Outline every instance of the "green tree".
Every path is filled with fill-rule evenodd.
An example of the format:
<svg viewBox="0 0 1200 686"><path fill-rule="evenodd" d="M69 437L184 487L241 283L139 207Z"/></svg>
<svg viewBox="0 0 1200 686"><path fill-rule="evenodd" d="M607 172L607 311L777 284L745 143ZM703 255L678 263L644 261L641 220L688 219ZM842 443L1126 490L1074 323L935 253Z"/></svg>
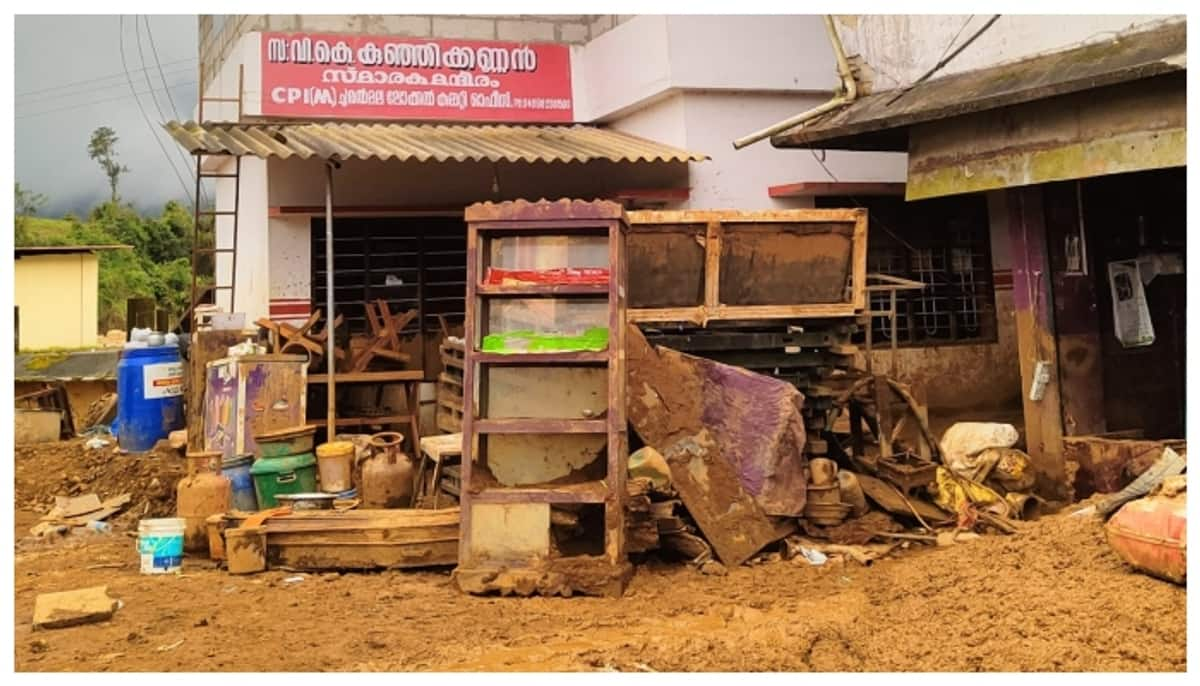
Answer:
<svg viewBox="0 0 1200 686"><path fill-rule="evenodd" d="M114 130L105 126L97 128L93 133L88 146L89 157L101 166L108 180L110 187L111 195L110 202L115 204L118 200L118 189L119 177L124 173L130 171L128 167L120 164L117 160L116 144L119 140Z"/></svg>
<svg viewBox="0 0 1200 686"><path fill-rule="evenodd" d="M19 246L28 244L30 240L28 225L28 217L37 215L47 201L46 196L23 188L18 181L15 185L14 208L15 213L14 230L15 244Z"/></svg>

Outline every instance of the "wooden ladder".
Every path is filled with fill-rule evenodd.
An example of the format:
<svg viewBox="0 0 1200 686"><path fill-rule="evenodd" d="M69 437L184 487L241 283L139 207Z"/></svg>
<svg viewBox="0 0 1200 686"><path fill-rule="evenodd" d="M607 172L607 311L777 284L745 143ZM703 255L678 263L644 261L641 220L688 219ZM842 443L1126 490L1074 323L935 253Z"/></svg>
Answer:
<svg viewBox="0 0 1200 686"><path fill-rule="evenodd" d="M205 172L204 167L205 153L199 151L194 153L196 167L195 180L192 257L191 262L192 277L190 299L190 315L194 323L196 307L211 290L214 304L218 302L217 295L219 291L228 290L230 312L234 311L237 261L236 256L239 220L241 156L235 156L234 172ZM234 199L232 209L221 210L216 207L216 196L215 192L213 210L202 210L200 204L201 180L206 179L234 179ZM199 77L198 121L204 123L204 103L237 103L236 121L241 122L243 109L244 66L239 65L237 97L205 97L203 69ZM217 235L216 219L220 216L232 216L232 243L226 247L220 247ZM199 257L207 254L213 255L213 284L201 287L199 283ZM213 233L213 247L200 247L201 217L212 217ZM230 255L230 277L228 283L219 283L217 279L219 257L222 253Z"/></svg>

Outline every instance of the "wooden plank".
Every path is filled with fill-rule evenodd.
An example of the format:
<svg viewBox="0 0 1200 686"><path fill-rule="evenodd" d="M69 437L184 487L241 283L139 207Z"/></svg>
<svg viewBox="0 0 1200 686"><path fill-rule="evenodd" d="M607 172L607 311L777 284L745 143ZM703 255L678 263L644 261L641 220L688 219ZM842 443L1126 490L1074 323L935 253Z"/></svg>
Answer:
<svg viewBox="0 0 1200 686"><path fill-rule="evenodd" d="M425 378L423 370L398 370L394 371L373 371L353 373L335 373L335 380L336 384L351 383L379 383L413 381L421 381ZM327 374L308 375L308 384L325 384L328 378Z"/></svg>
<svg viewBox="0 0 1200 686"><path fill-rule="evenodd" d="M867 239L867 224L868 218L865 210L860 210L855 222L854 232L852 238L852 272L850 301L856 311L862 311L866 309L866 283Z"/></svg>
<svg viewBox="0 0 1200 686"><path fill-rule="evenodd" d="M684 224L693 223L706 224L711 221L719 221L726 224L731 223L761 222L772 223L814 223L855 222L866 210L852 208L850 209L806 209L751 211L707 210L673 210L631 211L627 213L631 231L637 231L642 225L667 224Z"/></svg>
<svg viewBox="0 0 1200 686"><path fill-rule="evenodd" d="M207 382L207 363L227 357L229 348L242 340L242 332L238 331L215 330L194 332L188 351L188 379L186 413L186 425L188 429L188 451L199 451L204 449L204 413Z"/></svg>
<svg viewBox="0 0 1200 686"><path fill-rule="evenodd" d="M566 484L542 487L487 488L471 494L472 500L481 503L605 503L609 490L606 484L600 480L573 484Z"/></svg>
<svg viewBox="0 0 1200 686"><path fill-rule="evenodd" d="M483 296L506 297L573 296L599 296L606 295L608 290L607 284L546 284L502 285L480 284L477 287L477 294Z"/></svg>
<svg viewBox="0 0 1200 686"><path fill-rule="evenodd" d="M915 513L929 525L938 525L954 520L953 516L944 512L933 505L919 498L906 498L892 485L880 479L857 471L856 475L865 495L882 508L892 514L904 517L909 520L916 521Z"/></svg>
<svg viewBox="0 0 1200 686"><path fill-rule="evenodd" d="M713 320L749 320L848 317L854 316L861 307L852 304L830 303L805 305L731 306L720 306L716 308L698 307L629 309L628 317L630 322L689 322L701 325Z"/></svg>
<svg viewBox="0 0 1200 686"><path fill-rule="evenodd" d="M576 419L512 418L476 419L474 423L475 432L482 434L587 434L605 433L607 429L606 420Z"/></svg>
<svg viewBox="0 0 1200 686"><path fill-rule="evenodd" d="M736 472L716 451L716 445L706 433L696 437L685 438L667 447L663 454L670 468L672 485L678 492L685 506L722 562L730 566L740 565L773 541L778 540L775 529L756 502L742 487Z"/></svg>
<svg viewBox="0 0 1200 686"><path fill-rule="evenodd" d="M1052 284L1041 186L1013 188L1004 195L1009 222L1014 287L1013 298L1022 386L1022 403L1025 422L1026 450L1038 475L1038 489L1045 498L1064 499L1069 496L1062 447L1063 428L1060 386L1057 380L1058 345L1055 335ZM1030 399L1030 393L1038 360L1049 363L1052 368L1051 380L1040 399Z"/></svg>
<svg viewBox="0 0 1200 686"><path fill-rule="evenodd" d="M607 362L609 358L608 351L579 351L575 352L519 353L504 354L498 353L477 352L472 356L475 361L482 364L503 365L565 364L595 364Z"/></svg>
<svg viewBox="0 0 1200 686"><path fill-rule="evenodd" d="M453 540L411 544L374 546L355 544L336 545L322 544L290 544L272 545L268 537L267 557L268 567L304 571L342 570L355 569L396 569L456 565L458 543L457 538Z"/></svg>
<svg viewBox="0 0 1200 686"><path fill-rule="evenodd" d="M877 440L881 457L891 457L893 453L891 439L893 432L893 423L891 401L891 390L887 383L886 377L882 375L875 375L873 384L877 427Z"/></svg>
<svg viewBox="0 0 1200 686"><path fill-rule="evenodd" d="M722 247L722 229L720 221L712 220L707 223L705 239L704 297L704 307L712 309L720 306L720 267Z"/></svg>
<svg viewBox="0 0 1200 686"><path fill-rule="evenodd" d="M469 497L461 498L461 521L458 559L460 568L473 559L473 541L471 532L473 523L471 498L465 492L472 483L472 466L479 457L477 453L479 441L476 435L473 418L481 411L476 406L478 397L475 356L482 334L477 328L477 320L487 313L486 308L481 312L479 308L480 301L475 292L478 285L484 257L479 250L478 230L476 223L468 223L467 242L467 271L466 275L467 291L465 300L464 331L463 337L465 358L463 415L459 427L464 436L464 449L460 465L460 489Z"/></svg>
<svg viewBox="0 0 1200 686"><path fill-rule="evenodd" d="M403 424L411 421L413 416L408 414L400 414L396 415L387 415L360 417L341 417L336 420L336 426L352 426L375 425ZM314 418L307 420L307 424L323 427L327 425L327 418Z"/></svg>

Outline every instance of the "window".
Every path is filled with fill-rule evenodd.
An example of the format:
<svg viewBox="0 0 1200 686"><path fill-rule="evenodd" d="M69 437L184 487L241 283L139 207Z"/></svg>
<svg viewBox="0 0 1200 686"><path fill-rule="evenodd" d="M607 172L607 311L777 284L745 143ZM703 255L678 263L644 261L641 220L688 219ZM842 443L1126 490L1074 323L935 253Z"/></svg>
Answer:
<svg viewBox="0 0 1200 686"><path fill-rule="evenodd" d="M938 345L957 342L986 342L995 340L996 328L987 207L982 195L966 195L906 203L902 198L868 198L818 197L818 207L868 207L868 272L892 275L928 284L921 290L902 290L897 293L896 336L900 345ZM887 316L875 316L872 322L873 344L891 344L891 322ZM888 292L877 292L870 295L871 310L886 310L891 306Z"/></svg>
<svg viewBox="0 0 1200 686"><path fill-rule="evenodd" d="M409 309L420 309L425 321L414 320L406 329L405 334L440 331L438 315L444 316L449 324L461 324L465 313L466 228L461 218L431 217L427 218L336 218L334 223L335 305L350 333L366 333L369 329L366 319L365 302L384 299L394 315ZM312 278L311 287L313 308L325 308L325 231L323 218L313 218L312 223Z"/></svg>

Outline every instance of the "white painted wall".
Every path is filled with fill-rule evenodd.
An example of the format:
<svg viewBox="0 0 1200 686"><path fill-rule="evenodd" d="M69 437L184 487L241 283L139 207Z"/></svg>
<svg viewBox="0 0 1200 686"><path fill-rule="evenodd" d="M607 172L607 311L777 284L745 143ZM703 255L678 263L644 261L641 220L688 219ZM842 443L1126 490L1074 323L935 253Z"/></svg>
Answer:
<svg viewBox="0 0 1200 686"><path fill-rule="evenodd" d="M1168 22L1185 21L1184 15L1003 15L998 21L937 74L941 76L983 68L1095 42L1110 40L1122 33L1143 30ZM859 54L873 68L876 91L910 84L937 63L954 37L963 27L969 15L842 15L837 18L838 30L848 55ZM993 15L977 14L967 23L954 46L961 45Z"/></svg>
<svg viewBox="0 0 1200 686"><path fill-rule="evenodd" d="M691 194L686 207L701 209L724 208L749 210L812 207L812 199L775 199L768 196L768 186L808 181L833 181L812 152L805 150L777 150L765 142L735 151L730 143L733 139L786 118L823 102L827 96L812 95L756 93L688 92L682 96L685 119L686 149L705 152L712 157L712 161L690 165ZM825 155L824 164L838 181L903 181L906 173L906 156L902 154L831 151Z"/></svg>
<svg viewBox="0 0 1200 686"><path fill-rule="evenodd" d="M349 160L335 176L335 204L441 209L460 208L475 201L519 198L596 197L620 190L690 187L692 196L675 208L771 209L812 205L810 199L774 200L767 195L769 185L831 180L809 151L777 151L765 143L734 152L731 140L824 102L836 78L831 51L819 15L755 16L642 16L630 18L583 46L573 46L573 86L578 120L600 122L625 132L710 155L711 162L676 165L432 163L428 164ZM247 160L243 161L236 308L254 319L269 314L269 300L309 297L308 267L295 271L309 262L307 217L267 218L268 207L324 205L324 172L320 161ZM206 93L209 97L237 97L237 66L244 63L243 116L261 114L260 33L242 35ZM902 181L905 177L904 155L830 151L824 162L841 181ZM236 105L209 104L205 109L206 120L234 120ZM217 193L221 210L232 205L232 182L221 181ZM223 217L217 230L228 239L232 225ZM494 173L499 175L500 193L491 192ZM228 283L227 263L219 277Z"/></svg>
<svg viewBox="0 0 1200 686"><path fill-rule="evenodd" d="M307 216L286 216L284 217L270 217L269 222L269 238L270 246L269 269L272 275L269 291L269 299L309 299L311 295L310 286L311 255L311 219Z"/></svg>
<svg viewBox="0 0 1200 686"><path fill-rule="evenodd" d="M820 15L707 16L703 15L639 15L619 25L573 52L577 120L584 121L611 121L668 95L684 90L730 90L829 94L837 81L832 53Z"/></svg>

